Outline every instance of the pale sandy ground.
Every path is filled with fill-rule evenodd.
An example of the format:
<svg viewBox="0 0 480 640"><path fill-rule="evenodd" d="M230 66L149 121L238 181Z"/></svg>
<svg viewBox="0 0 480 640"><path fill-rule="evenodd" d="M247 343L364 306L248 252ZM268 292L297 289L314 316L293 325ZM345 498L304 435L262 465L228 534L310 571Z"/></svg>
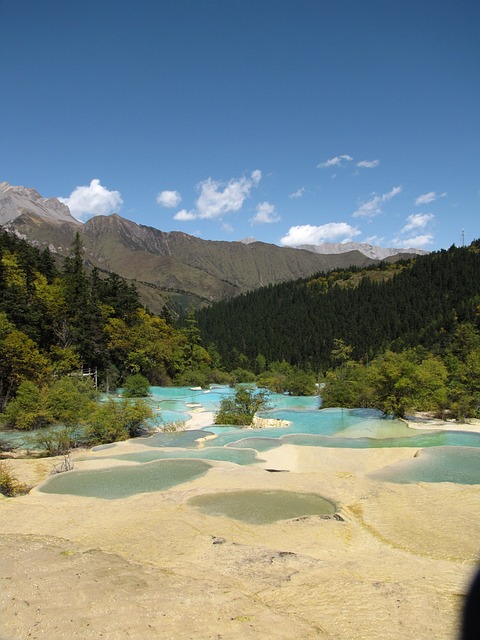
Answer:
<svg viewBox="0 0 480 640"><path fill-rule="evenodd" d="M454 639L457 634L458 614L480 550L480 487L445 483L404 485L378 482L368 477L369 472L414 456L416 449L325 449L287 445L261 455L265 462L246 467L216 462L208 473L194 481L165 491L112 500L45 494L35 489L24 497L0 500L0 637L15 640L22 638L193 639L279 638L284 639L320 638L367 640ZM279 489L321 493L335 502L344 521L314 517L253 526L226 518L205 515L186 504L189 497L203 493L250 488ZM47 476L52 460L12 460L15 473L27 482L37 483ZM106 452L88 452L75 469L104 465L98 458ZM211 425L211 414L195 413L188 428ZM120 445L129 451L141 450L144 446L129 441ZM289 470L283 473L266 473L265 468Z"/></svg>

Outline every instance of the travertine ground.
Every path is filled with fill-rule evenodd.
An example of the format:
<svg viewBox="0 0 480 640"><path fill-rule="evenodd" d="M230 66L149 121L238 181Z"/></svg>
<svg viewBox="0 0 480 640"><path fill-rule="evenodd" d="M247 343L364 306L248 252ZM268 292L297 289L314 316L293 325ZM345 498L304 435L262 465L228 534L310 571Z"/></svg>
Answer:
<svg viewBox="0 0 480 640"><path fill-rule="evenodd" d="M163 492L143 494L120 500L106 500L32 492L20 498L0 500L0 614L2 638L77 638L142 639L328 638L346 640L455 639L461 602L480 552L480 487L446 483L402 485L371 480L367 473L415 455L415 449L323 449L287 445L262 455L266 462L249 467L217 462L205 476ZM310 517L264 525L250 525L226 518L205 515L186 504L189 497L201 493L248 488L283 489L320 493L336 502L343 521ZM10 462L20 479L35 483L46 477L51 460ZM76 463L76 469L96 467L96 452L89 452L87 461ZM290 470L284 473L267 473L266 468ZM126 449L140 448L134 443L124 443ZM209 419L200 413L196 424Z"/></svg>

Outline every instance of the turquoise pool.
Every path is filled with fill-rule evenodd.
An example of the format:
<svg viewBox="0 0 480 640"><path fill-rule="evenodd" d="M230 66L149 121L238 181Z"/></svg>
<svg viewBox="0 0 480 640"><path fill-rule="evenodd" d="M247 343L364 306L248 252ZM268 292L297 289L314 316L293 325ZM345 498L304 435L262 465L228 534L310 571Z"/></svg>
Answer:
<svg viewBox="0 0 480 640"><path fill-rule="evenodd" d="M315 515L333 515L336 511L335 505L327 499L317 494L271 490L267 491L257 490L233 491L196 496L188 500L189 504L210 515L219 516L224 516L252 524L267 524L282 520Z"/></svg>
<svg viewBox="0 0 480 640"><path fill-rule="evenodd" d="M459 484L480 484L480 449L465 447L439 447L420 451L412 460L404 461L389 466L369 475L373 478L382 481L398 483L429 482L437 483L442 482L449 482Z"/></svg>
<svg viewBox="0 0 480 640"><path fill-rule="evenodd" d="M140 465L128 466L119 466L111 468L88 471L73 471L53 476L38 489L44 493L64 494L107 499L119 499L142 493L162 491L183 483L191 481L205 474L211 466L206 462L198 460L161 460Z"/></svg>
<svg viewBox="0 0 480 640"><path fill-rule="evenodd" d="M136 463L136 466L124 466L90 472L74 472L53 477L40 490L47 492L92 495L109 499L146 491L160 491L208 472L208 461L221 461L242 465L249 465L262 462L262 453L286 444L324 448L349 448L353 449L407 447L421 451L412 461L393 466L371 476L379 480L395 482L450 482L480 484L480 434L460 431L411 430L403 421L383 418L379 411L363 409L319 409L320 401L318 397L298 397L275 394L269 394L271 409L262 413L262 417L280 419L289 426L258 429L244 429L230 426L210 425L201 429L172 432L161 432L147 438L137 438L134 442L146 447L143 451L130 453L115 443L95 448L102 458ZM198 411L216 412L222 398L233 394L234 390L228 387L213 387L208 390L197 389L152 387L150 401L159 411L163 422L175 422L187 420L189 412Z"/></svg>

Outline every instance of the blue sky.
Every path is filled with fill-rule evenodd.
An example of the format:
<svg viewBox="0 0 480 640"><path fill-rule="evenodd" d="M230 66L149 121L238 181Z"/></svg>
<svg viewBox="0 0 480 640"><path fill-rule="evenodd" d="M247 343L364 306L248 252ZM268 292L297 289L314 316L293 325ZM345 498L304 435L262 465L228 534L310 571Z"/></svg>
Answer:
<svg viewBox="0 0 480 640"><path fill-rule="evenodd" d="M0 75L3 84L0 105L0 180L37 189L44 197L62 197L79 219L116 212L127 218L166 231L176 230L214 240L237 240L250 236L265 242L288 245L353 240L387 246L413 246L430 250L461 243L463 228L467 242L480 236L480 81L480 4L475 0L127 0L0 0Z"/></svg>

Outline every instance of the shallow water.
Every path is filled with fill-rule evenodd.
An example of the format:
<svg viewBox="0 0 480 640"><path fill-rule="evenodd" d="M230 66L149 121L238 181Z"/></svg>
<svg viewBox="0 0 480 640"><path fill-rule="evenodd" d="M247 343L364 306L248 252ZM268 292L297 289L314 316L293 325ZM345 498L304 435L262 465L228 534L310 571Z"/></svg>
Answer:
<svg viewBox="0 0 480 640"><path fill-rule="evenodd" d="M382 481L400 483L427 482L437 483L442 482L450 482L458 484L480 484L480 449L465 447L438 447L420 451L418 455L411 460L399 462L369 475L373 478Z"/></svg>
<svg viewBox="0 0 480 640"><path fill-rule="evenodd" d="M188 474L198 468L195 464L205 465L202 460L214 460L246 465L262 462L261 454L285 444L333 448L356 448L411 447L436 451L433 456L416 458L409 467L385 470L389 480L399 482L421 481L442 482L448 468L448 481L479 482L475 469L480 469L480 434L454 431L423 431L411 429L402 421L384 418L380 412L366 409L319 409L320 401L317 396L303 397L269 394L270 410L260 413L261 417L278 419L290 423L285 427L256 429L214 425L201 429L172 432L161 432L147 438L135 438L135 444L147 446L148 450L136 453L126 453L124 447L113 444L97 447L93 450L105 452L102 457L139 463L137 467L124 467L92 472L74 472L53 478L42 490L83 495L100 495L96 484L104 486L105 494L98 497L119 497L145 491L162 490L190 479ZM234 389L227 387L214 387L209 390L170 387L166 388L152 387L149 401L159 413L163 422L186 421L189 411L217 411L222 397L233 395ZM471 449L473 453L448 453L456 448ZM164 465L157 474L155 464ZM202 467L202 473L209 469L207 465ZM445 448L447 453L442 453L439 448Z"/></svg>
<svg viewBox="0 0 480 640"><path fill-rule="evenodd" d="M206 411L214 411L218 409L221 398L232 395L236 392L233 388L225 386L219 386L208 389L194 389L187 387L154 387L150 388L151 395L150 402L157 403L161 410L169 410L177 412L184 412L188 409L188 405L193 405L197 408L202 408Z"/></svg>
<svg viewBox="0 0 480 640"><path fill-rule="evenodd" d="M136 438L135 443L143 444L143 445L156 448L161 447L169 447L198 448L198 440L212 434L207 430L181 430L176 432L172 432L158 433L146 438Z"/></svg>
<svg viewBox="0 0 480 640"><path fill-rule="evenodd" d="M255 429L247 429L225 426L211 426L201 430L179 434L160 434L144 442L152 447L181 447L195 450L201 446L198 456L204 459L223 459L221 451L232 451L227 460L239 464L248 464L260 461L252 452L262 453L286 444L332 448L386 448L408 447L420 449L427 448L433 451L443 447L448 451L457 448L477 448L480 456L480 434L471 432L423 430L410 429L403 421L383 417L380 411L365 409L346 409L334 408L319 410L319 397L302 398L270 393L271 410L260 413L261 417L278 419L290 423L286 427ZM455 453L450 456L438 453L413 467L419 481L432 482L444 481L447 466L449 481L468 482L479 482L477 473L476 454L470 454L468 459L474 461L467 465L465 454ZM211 397L219 399L226 390L218 388ZM411 468L405 478L413 478L398 481L416 481ZM199 443L198 439L212 434L217 437ZM178 451L168 454L177 457L182 457L187 454ZM196 392L197 403L201 401L202 393ZM184 390L178 392L178 396L185 394Z"/></svg>
<svg viewBox="0 0 480 640"><path fill-rule="evenodd" d="M53 476L42 485L38 490L44 493L66 494L107 499L116 499L123 498L137 494L165 490L169 488L195 479L205 474L211 466L200 460L161 460L140 465L130 466L125 466L87 471L73 471Z"/></svg>
<svg viewBox="0 0 480 640"><path fill-rule="evenodd" d="M34 443L36 435L40 433L44 434L53 433L63 430L65 427L62 425L52 425L54 426L44 427L41 429L36 429L31 431L9 430L0 430L0 442L4 442L20 448L31 449L35 448ZM78 432L81 436L81 431L79 428Z"/></svg>
<svg viewBox="0 0 480 640"><path fill-rule="evenodd" d="M269 491L253 490L251 491L237 491L211 494L196 496L188 500L189 505L196 507L210 515L219 516L224 516L253 524L266 524L282 520L312 515L333 515L336 511L335 505L330 501L317 494L282 491Z"/></svg>
<svg viewBox="0 0 480 640"><path fill-rule="evenodd" d="M289 421L290 425L286 427L257 429L231 429L224 431L218 429L207 427L208 431L214 431L217 435L217 439L206 441L205 446L226 446L234 448L250 447L262 452L286 444L340 448L424 447L453 446L480 447L480 434L476 433L456 431L422 431L409 428L403 421L383 418L379 412L371 410L324 409L297 411L280 410L262 414L264 416Z"/></svg>
<svg viewBox="0 0 480 640"><path fill-rule="evenodd" d="M178 449L165 451L160 449L154 449L151 451L144 451L140 452L106 456L105 459L113 459L141 463L149 462L162 459L181 459L181 458L213 460L231 462L240 465L248 465L263 461L259 458L256 450L245 448L235 450L223 447L215 447L207 449L202 448L194 450L188 449ZM96 459L102 459L97 457Z"/></svg>

